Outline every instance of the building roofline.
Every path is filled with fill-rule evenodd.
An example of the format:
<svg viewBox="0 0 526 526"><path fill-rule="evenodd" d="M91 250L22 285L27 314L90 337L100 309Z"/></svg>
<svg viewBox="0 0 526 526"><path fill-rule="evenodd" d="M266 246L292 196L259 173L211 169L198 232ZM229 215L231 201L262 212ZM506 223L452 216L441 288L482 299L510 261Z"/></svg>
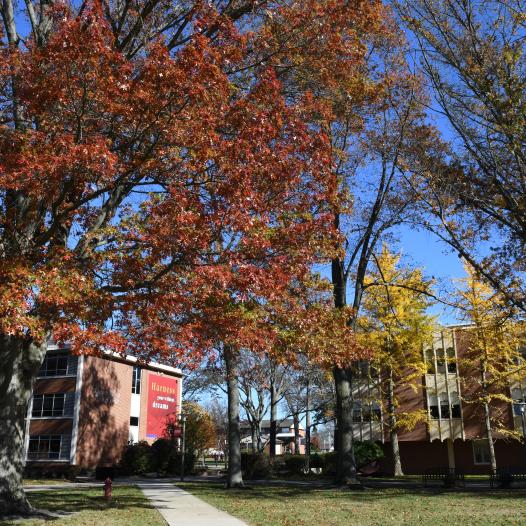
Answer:
<svg viewBox="0 0 526 526"><path fill-rule="evenodd" d="M146 369L162 372L181 377L182 378L186 376L181 370L181 369L167 365L154 362L140 362L137 357L130 355L122 355L116 352L108 350L103 350L101 356L93 355L88 355L102 358L103 359L109 359L114 361L118 361L122 363L137 364ZM54 343L48 343L47 350L52 350L69 349L71 345L67 343L63 346L59 346Z"/></svg>

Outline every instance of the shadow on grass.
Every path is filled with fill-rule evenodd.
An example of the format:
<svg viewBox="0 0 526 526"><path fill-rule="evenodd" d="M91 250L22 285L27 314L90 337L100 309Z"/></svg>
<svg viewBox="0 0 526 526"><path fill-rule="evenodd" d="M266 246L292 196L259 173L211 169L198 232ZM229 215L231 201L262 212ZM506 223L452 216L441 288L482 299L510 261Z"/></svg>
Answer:
<svg viewBox="0 0 526 526"><path fill-rule="evenodd" d="M198 496L219 496L222 491L225 495L231 495L242 500L274 500L278 498L295 499L315 498L326 499L339 499L348 497L354 501L366 503L383 499L400 499L425 498L438 499L445 498L460 499L467 498L500 500L504 499L518 499L524 502L526 495L526 489L502 490L494 489L478 490L472 491L468 489L449 489L436 487L420 488L367 488L357 491L331 486L322 487L318 486L291 486L272 484L267 486L258 484L251 486L249 481L245 482L247 487L240 489L225 489L223 485L213 482L190 481L177 485Z"/></svg>
<svg viewBox="0 0 526 526"><path fill-rule="evenodd" d="M28 493L28 499L34 508L46 510L63 514L74 513L88 510L92 511L115 510L137 508L151 509L151 507L145 497L143 497L139 489L132 487L120 487L114 488L113 497L109 502L103 498L100 488L88 489L83 488L62 490L50 490Z"/></svg>

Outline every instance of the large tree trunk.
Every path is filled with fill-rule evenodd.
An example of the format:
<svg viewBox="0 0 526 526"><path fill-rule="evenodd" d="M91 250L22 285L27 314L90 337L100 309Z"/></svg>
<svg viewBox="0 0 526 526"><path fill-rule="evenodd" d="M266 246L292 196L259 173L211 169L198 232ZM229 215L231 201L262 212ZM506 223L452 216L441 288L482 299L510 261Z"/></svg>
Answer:
<svg viewBox="0 0 526 526"><path fill-rule="evenodd" d="M27 514L31 512L31 507L25 496L22 486L22 476L25 462L24 455L25 419L34 379L38 372L46 352L46 345L4 335L0 335L0 515L19 514Z"/></svg>
<svg viewBox="0 0 526 526"><path fill-rule="evenodd" d="M351 383L348 369L336 367L333 369L336 391L336 417L335 446L338 453L337 464L336 482L340 484L346 484L355 485L360 484L358 480L354 455L352 425L352 404Z"/></svg>
<svg viewBox="0 0 526 526"><path fill-rule="evenodd" d="M311 443L311 428L310 405L310 384L309 379L307 379L306 396L306 412L305 419L306 423L305 436L305 470L308 475L310 472L310 465Z"/></svg>
<svg viewBox="0 0 526 526"><path fill-rule="evenodd" d="M395 477L403 475L399 445L398 435L396 427L397 422L396 421L394 397L394 384L392 371L390 370L388 384L388 402L389 424L390 431L391 449L393 461L393 473Z"/></svg>
<svg viewBox="0 0 526 526"><path fill-rule="evenodd" d="M269 454L271 459L274 459L276 454L276 445L277 423L277 411L278 407L277 396L277 391L274 383L271 379L270 392L270 433Z"/></svg>
<svg viewBox="0 0 526 526"><path fill-rule="evenodd" d="M256 430L257 450L259 453L263 452L264 445L263 444L261 433L261 420L257 421Z"/></svg>
<svg viewBox="0 0 526 526"><path fill-rule="evenodd" d="M251 423L251 441L252 439L251 448L252 452L255 453L257 452L257 442L258 442L257 438L257 434L256 427L255 423Z"/></svg>
<svg viewBox="0 0 526 526"><path fill-rule="evenodd" d="M300 454L300 444L299 423L299 414L295 413L293 416L294 438L294 454Z"/></svg>
<svg viewBox="0 0 526 526"><path fill-rule="evenodd" d="M337 467L336 482L340 484L358 484L354 455L352 427L352 396L351 383L352 373L351 368L341 368L337 366L333 369L336 397L336 415L335 446L337 453ZM343 308L346 304L346 277L342 260L336 257L331 263L334 304L336 309ZM335 215L335 227L339 230L339 216Z"/></svg>
<svg viewBox="0 0 526 526"><path fill-rule="evenodd" d="M237 357L235 349L227 345L224 348L224 355L226 370L226 374L228 405L228 445L229 457L227 481L226 486L229 488L242 487L243 483L241 466L240 431L240 424L239 420L240 406L239 397Z"/></svg>

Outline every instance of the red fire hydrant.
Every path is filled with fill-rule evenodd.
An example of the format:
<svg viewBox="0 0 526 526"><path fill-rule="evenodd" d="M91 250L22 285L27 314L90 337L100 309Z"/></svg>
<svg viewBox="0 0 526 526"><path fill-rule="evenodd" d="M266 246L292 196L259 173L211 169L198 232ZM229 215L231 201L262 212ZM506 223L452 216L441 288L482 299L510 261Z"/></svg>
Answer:
<svg viewBox="0 0 526 526"><path fill-rule="evenodd" d="M112 496L112 481L109 477L105 480L103 490L104 488L104 499L107 500L111 500Z"/></svg>

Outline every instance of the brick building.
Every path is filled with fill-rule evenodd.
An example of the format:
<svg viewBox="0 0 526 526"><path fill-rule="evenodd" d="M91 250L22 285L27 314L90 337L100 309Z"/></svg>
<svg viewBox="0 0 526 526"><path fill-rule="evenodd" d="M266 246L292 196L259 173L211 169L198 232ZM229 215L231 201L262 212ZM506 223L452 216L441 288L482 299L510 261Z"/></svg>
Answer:
<svg viewBox="0 0 526 526"><path fill-rule="evenodd" d="M49 344L47 353L35 383L28 408L26 423L25 454L27 467L65 471L71 466L89 469L117 464L124 447L130 442L145 440L151 442L163 434L167 419L174 418L180 413L183 375L179 369L155 363L138 366L134 358L107 353L101 357L72 355L66 347L61 348Z"/></svg>
<svg viewBox="0 0 526 526"><path fill-rule="evenodd" d="M394 389L398 402L397 412L421 412L425 417L410 431L399 430L398 435L403 472L407 474L419 474L430 468L443 467L458 468L466 473L481 474L490 472L489 450L486 436L482 404L467 403L476 386L473 376L474 372L467 370L461 365L469 347L470 327L458 326L445 329L435 335L432 347L423 351L428 371L415 386L401 385ZM392 472L393 467L385 411L385 384L382 388L382 380L364 361L353 385L353 431L355 439L383 442L386 456L381 471ZM526 399L526 381L515 381L508 385L504 394L513 402L500 401L491 403L491 414L499 420L500 431L494 432L494 444L497 467L526 467L526 447L523 441L511 437L509 431L521 438L523 434L524 417L522 413ZM526 352L522 353L526 361Z"/></svg>

